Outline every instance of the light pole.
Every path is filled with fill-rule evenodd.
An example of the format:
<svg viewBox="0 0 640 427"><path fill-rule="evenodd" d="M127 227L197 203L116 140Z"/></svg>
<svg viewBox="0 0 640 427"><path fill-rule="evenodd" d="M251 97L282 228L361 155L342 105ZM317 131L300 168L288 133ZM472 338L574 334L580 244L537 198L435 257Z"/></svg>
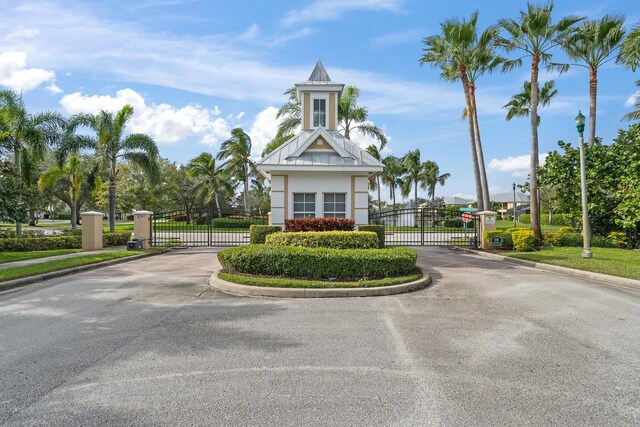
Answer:
<svg viewBox="0 0 640 427"><path fill-rule="evenodd" d="M513 216L514 228L518 227L517 226L516 221L516 184L514 181L513 186Z"/></svg>
<svg viewBox="0 0 640 427"><path fill-rule="evenodd" d="M593 255L591 250L590 243L591 234L588 215L587 200L586 175L583 132L585 125L585 117L580 110L578 115L575 119L576 127L579 134L580 167L581 181L582 216L583 245L582 258L592 258Z"/></svg>

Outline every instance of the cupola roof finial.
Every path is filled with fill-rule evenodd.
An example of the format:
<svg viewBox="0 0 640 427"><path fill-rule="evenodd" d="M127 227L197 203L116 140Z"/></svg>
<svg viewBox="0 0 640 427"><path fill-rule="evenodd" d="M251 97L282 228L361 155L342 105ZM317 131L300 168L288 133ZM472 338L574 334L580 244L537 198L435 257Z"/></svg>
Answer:
<svg viewBox="0 0 640 427"><path fill-rule="evenodd" d="M321 61L319 60L318 60L308 80L309 81L313 81L330 82L331 80L328 74Z"/></svg>

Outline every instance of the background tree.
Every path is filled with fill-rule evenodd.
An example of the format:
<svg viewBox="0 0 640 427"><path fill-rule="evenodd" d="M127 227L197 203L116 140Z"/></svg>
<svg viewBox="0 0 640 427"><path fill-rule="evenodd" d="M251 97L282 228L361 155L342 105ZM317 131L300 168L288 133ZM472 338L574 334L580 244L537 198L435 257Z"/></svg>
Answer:
<svg viewBox="0 0 640 427"><path fill-rule="evenodd" d="M554 25L551 16L553 9L553 2L542 6L527 5L527 11L520 11L520 19L505 18L499 19L499 24L506 34L506 38L502 36L496 38L496 43L508 52L518 52L521 56L515 59L506 61L503 66L504 71L511 70L522 65L523 59L531 56L531 109L530 118L531 136L530 199L531 225L537 245L542 242L542 233L540 225L540 209L537 196L538 186L537 172L539 164L538 121L539 92L538 87L539 67L549 62L552 56L551 51L556 47L562 44L575 33L575 24L583 19L572 15L564 18Z"/></svg>
<svg viewBox="0 0 640 427"><path fill-rule="evenodd" d="M89 148L95 150L95 154L107 171L109 186L109 215L110 231L115 232L116 202L118 171L118 163L122 160L133 163L141 167L148 175L150 179L154 181L158 179L158 171L157 167L158 149L156 144L149 136L139 133L125 135L126 128L134 112L133 106L127 104L115 114L104 110L100 111L97 115L81 114L74 116L71 120L71 126L73 130L77 126L87 126L95 132L95 138L90 137L76 138L64 146L63 152L78 152L82 149Z"/></svg>
<svg viewBox="0 0 640 427"><path fill-rule="evenodd" d="M12 90L0 90L0 138L4 147L9 149L13 154L13 166L11 175L15 181L14 189L16 189L15 202L20 207L15 213L23 212L22 204L25 193L25 186L23 182L23 166L29 166L34 172L37 164L43 160L48 145L51 141L52 130L64 120L60 114L52 112L45 112L33 115L28 113L21 96ZM13 218L16 222L16 235L20 236L22 232L22 218ZM35 184L35 180L31 180L30 184Z"/></svg>
<svg viewBox="0 0 640 427"><path fill-rule="evenodd" d="M630 121L635 121L640 120L640 96L636 96L635 99L635 110L628 113L624 116L623 115L623 120ZM635 82L637 87L640 88L640 80L639 80Z"/></svg>
<svg viewBox="0 0 640 427"><path fill-rule="evenodd" d="M635 72L638 67L640 67L640 21L631 30L620 47L617 62L621 64Z"/></svg>
<svg viewBox="0 0 640 427"><path fill-rule="evenodd" d="M435 191L437 185L444 186L446 181L451 175L450 173L446 173L440 174L440 170L438 164L433 161L427 161L423 164L424 172L424 181L426 188L428 196L431 197L431 201L435 203Z"/></svg>
<svg viewBox="0 0 640 427"><path fill-rule="evenodd" d="M507 110L506 120L509 121L515 117L530 117L531 111L531 83L525 80L522 92L521 92L512 96L511 100L506 104L502 108ZM545 107L550 105L551 102L558 92L555 88L555 81L551 80L543 85L539 92L538 101L539 106ZM538 127L540 123L540 117L538 114L537 121Z"/></svg>
<svg viewBox="0 0 640 427"><path fill-rule="evenodd" d="M391 155L386 157L382 161L384 168L381 177L382 183L388 187L390 192L390 196L394 209L396 204L396 192L401 186L402 181L401 178L404 173L402 162L396 157Z"/></svg>
<svg viewBox="0 0 640 427"><path fill-rule="evenodd" d="M209 153L205 152L190 161L187 167L187 175L194 180L193 190L199 200L204 204L210 206L215 204L218 217L222 216L220 200L219 198L220 194L231 194L233 191L233 187L230 183L229 178L223 165L216 164L216 158Z"/></svg>
<svg viewBox="0 0 640 427"><path fill-rule="evenodd" d="M617 50L625 34L624 27L624 16L611 16L607 15L598 20L590 20L584 21L574 34L563 41L561 45L568 57L576 63L570 64L550 63L548 68L558 70L561 74L568 71L572 65L585 68L589 71L589 96L590 100L589 121L589 135L588 142L591 147L594 143L596 135L597 91L598 82L597 78L598 70L609 61L616 59Z"/></svg>
<svg viewBox="0 0 640 427"><path fill-rule="evenodd" d="M217 160L223 160L225 163L224 169L227 176L235 178L242 182L244 187L243 194L244 208L245 212L250 212L249 196L248 196L251 176L255 176L255 163L250 159L251 151L251 138L240 128L234 128L231 132L231 137L222 143L217 156Z"/></svg>
<svg viewBox="0 0 640 427"><path fill-rule="evenodd" d="M425 183L426 174L423 163L421 162L419 149L415 149L410 151L401 158L401 161L403 165L404 175L402 179L402 185L401 190L403 197L407 197L410 194L412 186L414 190L414 199L415 207L418 207L418 187L421 183ZM423 188L427 185L423 184Z"/></svg>
<svg viewBox="0 0 640 427"><path fill-rule="evenodd" d="M369 179L369 186L371 190L377 191L378 212L382 212L381 191L381 177L379 173L377 175ZM372 144L367 147L366 150L374 158L379 161L381 160L381 156L378 147Z"/></svg>

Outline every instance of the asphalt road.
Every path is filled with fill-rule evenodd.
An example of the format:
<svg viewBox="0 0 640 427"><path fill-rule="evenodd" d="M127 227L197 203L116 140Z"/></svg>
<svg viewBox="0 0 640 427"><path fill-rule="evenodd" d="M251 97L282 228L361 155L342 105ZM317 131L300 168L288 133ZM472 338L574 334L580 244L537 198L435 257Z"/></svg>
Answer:
<svg viewBox="0 0 640 427"><path fill-rule="evenodd" d="M434 286L415 293L391 297L312 300L282 300L227 296L209 289L206 281L216 262L213 251L181 251L51 281L0 296L0 425L475 425L640 425L640 293L439 249L421 249L420 263L432 273Z"/></svg>

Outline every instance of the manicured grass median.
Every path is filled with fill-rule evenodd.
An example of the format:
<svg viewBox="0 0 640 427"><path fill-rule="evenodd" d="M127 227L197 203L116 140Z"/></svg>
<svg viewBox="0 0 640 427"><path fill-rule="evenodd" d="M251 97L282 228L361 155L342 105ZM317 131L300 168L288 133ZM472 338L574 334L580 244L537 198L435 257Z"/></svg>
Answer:
<svg viewBox="0 0 640 427"><path fill-rule="evenodd" d="M129 251L117 251L113 252L108 252L92 255L82 256L60 260L50 261L40 263L17 267L8 268L0 270L0 282L14 279L36 275L69 268L92 264L104 261L122 258L140 254L143 252Z"/></svg>
<svg viewBox="0 0 640 427"><path fill-rule="evenodd" d="M67 254L76 253L81 251L81 249L62 249L58 250L33 251L25 252L0 252L0 264L4 263L27 260L40 258Z"/></svg>
<svg viewBox="0 0 640 427"><path fill-rule="evenodd" d="M504 253L504 255L520 259L543 263L587 271L640 280L640 252L622 249L604 248L592 248L593 254L593 259L585 259L581 258L582 248L576 247L546 247L541 250L533 252L514 252Z"/></svg>
<svg viewBox="0 0 640 427"><path fill-rule="evenodd" d="M224 273L220 272L217 276L223 280L236 283L254 286L281 288L345 288L374 287L387 286L411 282L420 279L423 273L419 272L407 275L373 280L366 280L351 282L308 280L285 278L252 276Z"/></svg>

